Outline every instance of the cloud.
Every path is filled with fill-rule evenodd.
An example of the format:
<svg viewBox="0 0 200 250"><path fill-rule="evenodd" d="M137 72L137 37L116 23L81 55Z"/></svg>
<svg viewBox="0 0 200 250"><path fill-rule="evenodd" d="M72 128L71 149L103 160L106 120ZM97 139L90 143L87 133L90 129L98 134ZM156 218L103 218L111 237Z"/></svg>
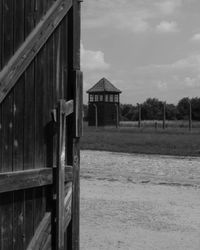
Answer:
<svg viewBox="0 0 200 250"><path fill-rule="evenodd" d="M131 9L125 8L123 10L119 8L114 10L113 12L111 8L107 14L108 10L102 11L101 16L98 12L95 17L93 17L87 18L83 20L83 28L89 29L94 28L99 28L108 27L116 29L124 30L129 31L136 33L147 31L149 28L149 24L147 20L150 15L149 11L143 10L131 11Z"/></svg>
<svg viewBox="0 0 200 250"><path fill-rule="evenodd" d="M156 3L157 6L164 15L170 15L174 13L177 8L181 6L182 2L182 0L167 0L169 1L164 1L161 3Z"/></svg>
<svg viewBox="0 0 200 250"><path fill-rule="evenodd" d="M147 31L150 27L149 20L154 15L151 8L147 8L147 4L143 2L136 0L132 1L128 0L109 0L111 1L103 0L97 0L99 1L92 0L88 0L87 5L83 11L83 26L82 24L83 29L104 28L109 28L113 29L129 31L129 32L138 33Z"/></svg>
<svg viewBox="0 0 200 250"><path fill-rule="evenodd" d="M187 76L186 78L185 76L184 82L185 86L191 88L200 87L200 76L195 77Z"/></svg>
<svg viewBox="0 0 200 250"><path fill-rule="evenodd" d="M158 89L163 91L167 89L167 83L162 81L158 81L157 85Z"/></svg>
<svg viewBox="0 0 200 250"><path fill-rule="evenodd" d="M82 7L84 7L83 14L83 29L105 28L118 29L135 33L142 33L151 30L152 21L155 22L157 18L160 20L163 16L167 16L173 14L182 4L184 0L155 0L153 1L145 0L87 0L87 4ZM177 31L177 24L174 22L169 22L163 21L157 27L159 31L169 32L173 32Z"/></svg>
<svg viewBox="0 0 200 250"><path fill-rule="evenodd" d="M153 64L142 67L138 67L136 70L136 71L141 72L146 72L149 74L156 74L156 72L164 72L168 74L173 71L173 73L176 72L184 72L186 73L191 72L200 74L200 54L195 54L193 55L189 55L189 56L178 60L169 64Z"/></svg>
<svg viewBox="0 0 200 250"><path fill-rule="evenodd" d="M118 23L118 28L122 29L123 30L128 30L135 33L138 33L147 31L150 27L150 26L146 19L148 15L149 14L145 11L136 11L134 16L131 12L127 11L126 14L122 13L115 13L112 17L115 23Z"/></svg>
<svg viewBox="0 0 200 250"><path fill-rule="evenodd" d="M171 95L178 98L185 93L191 94L192 95L196 93L200 90L200 53L198 54L190 55L184 58L175 61L168 64L158 64L148 65L144 67L139 67L135 69L132 73L132 78L136 81L143 79L143 82L140 83L141 89L146 89L147 84L149 87L149 91L155 92L160 94L160 95L168 93L168 98L171 98ZM148 80L148 85L147 83Z"/></svg>
<svg viewBox="0 0 200 250"><path fill-rule="evenodd" d="M161 33L165 33L176 32L178 31L178 27L177 23L173 21L169 22L165 21L161 21L163 22L160 22L160 24L156 26L156 30Z"/></svg>
<svg viewBox="0 0 200 250"><path fill-rule="evenodd" d="M196 35L195 33L191 39L193 41L200 41L200 33L197 33Z"/></svg>
<svg viewBox="0 0 200 250"><path fill-rule="evenodd" d="M98 51L86 50L82 44L81 45L81 65L84 70L92 71L95 70L106 70L110 68L110 66L109 64L105 62L104 55L105 54L101 51Z"/></svg>

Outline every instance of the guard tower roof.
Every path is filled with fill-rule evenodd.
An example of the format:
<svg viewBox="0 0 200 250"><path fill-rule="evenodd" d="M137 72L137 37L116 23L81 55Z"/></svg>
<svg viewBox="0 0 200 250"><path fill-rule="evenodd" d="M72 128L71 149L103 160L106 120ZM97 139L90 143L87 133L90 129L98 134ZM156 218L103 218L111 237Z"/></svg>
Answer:
<svg viewBox="0 0 200 250"><path fill-rule="evenodd" d="M105 78L102 78L101 80L97 82L94 86L87 91L87 93L105 92L109 92L122 93L120 92L122 91L117 88L109 81Z"/></svg>

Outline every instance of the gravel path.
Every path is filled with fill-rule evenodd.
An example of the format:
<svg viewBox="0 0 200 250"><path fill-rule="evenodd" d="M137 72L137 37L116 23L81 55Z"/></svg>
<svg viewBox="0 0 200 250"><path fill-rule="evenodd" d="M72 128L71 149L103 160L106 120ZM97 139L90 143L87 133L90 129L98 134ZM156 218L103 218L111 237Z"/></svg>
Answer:
<svg viewBox="0 0 200 250"><path fill-rule="evenodd" d="M200 250L200 158L185 158L166 156L127 154L93 151L81 151L81 158L81 250L107 249L111 250L120 249L153 250L160 249L164 250L168 249L173 250Z"/></svg>

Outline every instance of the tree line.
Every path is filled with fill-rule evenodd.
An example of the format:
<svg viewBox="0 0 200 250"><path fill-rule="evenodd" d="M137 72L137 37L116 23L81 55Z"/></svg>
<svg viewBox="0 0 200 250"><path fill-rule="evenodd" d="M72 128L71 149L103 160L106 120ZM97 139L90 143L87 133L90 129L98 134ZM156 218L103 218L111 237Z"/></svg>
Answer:
<svg viewBox="0 0 200 250"><path fill-rule="evenodd" d="M130 104L121 104L120 107L120 112L121 120L128 121L137 121L139 118L139 107L140 105L141 113L141 119L144 120L163 120L164 106L165 104L165 115L167 120L187 120L189 116L190 109L190 105L191 105L192 113L192 119L195 120L199 121L200 119L200 98L196 97L197 98L192 98L184 97L179 101L177 105L162 102L162 101L156 98L150 98L146 99L143 103L134 105Z"/></svg>

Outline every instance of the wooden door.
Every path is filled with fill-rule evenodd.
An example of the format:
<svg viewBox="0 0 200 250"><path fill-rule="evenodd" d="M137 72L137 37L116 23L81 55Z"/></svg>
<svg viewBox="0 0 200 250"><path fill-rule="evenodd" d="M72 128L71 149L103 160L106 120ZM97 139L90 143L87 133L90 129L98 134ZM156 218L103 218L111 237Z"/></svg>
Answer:
<svg viewBox="0 0 200 250"><path fill-rule="evenodd" d="M0 250L51 249L79 249L79 167L80 163L79 144L81 133L82 111L82 74L80 70L80 0L19 0L1 0L0 5L0 147Z"/></svg>

